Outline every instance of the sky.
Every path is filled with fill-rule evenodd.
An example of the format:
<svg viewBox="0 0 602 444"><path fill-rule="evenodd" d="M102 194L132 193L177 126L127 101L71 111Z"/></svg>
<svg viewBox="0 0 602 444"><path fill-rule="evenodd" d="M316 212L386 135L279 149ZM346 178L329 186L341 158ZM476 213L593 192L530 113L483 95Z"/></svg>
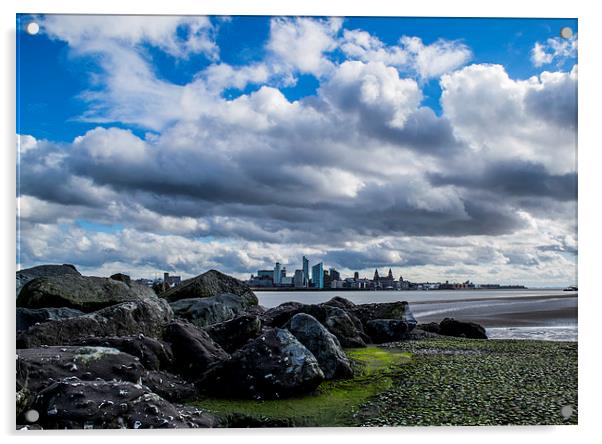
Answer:
<svg viewBox="0 0 602 444"><path fill-rule="evenodd" d="M302 255L349 276L355 271L371 278L375 268L412 281L465 281L527 285L533 287L574 285L577 281L577 21L573 19L494 19L362 17L261 17L17 15L18 268L48 263L73 263L85 274L105 276L118 272L152 278L166 271L188 278L213 268L242 278L280 262L291 272L301 267ZM24 27L33 20L41 26L38 35L28 35ZM570 27L574 34L568 39L560 36L561 27Z"/></svg>

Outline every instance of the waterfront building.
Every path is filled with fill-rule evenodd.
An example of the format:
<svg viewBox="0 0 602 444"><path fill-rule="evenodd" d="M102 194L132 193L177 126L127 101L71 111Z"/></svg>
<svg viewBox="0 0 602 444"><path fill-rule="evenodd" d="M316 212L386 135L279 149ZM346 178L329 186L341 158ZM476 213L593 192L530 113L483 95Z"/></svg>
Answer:
<svg viewBox="0 0 602 444"><path fill-rule="evenodd" d="M340 281L341 279L340 273L334 268L330 268L329 271L329 273L331 281Z"/></svg>
<svg viewBox="0 0 602 444"><path fill-rule="evenodd" d="M282 277L281 268L281 264L277 261L273 270L273 282L276 286L280 285Z"/></svg>
<svg viewBox="0 0 602 444"><path fill-rule="evenodd" d="M309 284L309 260L304 256L303 255L302 262L302 270L304 274L305 281L303 286L308 288Z"/></svg>
<svg viewBox="0 0 602 444"><path fill-rule="evenodd" d="M358 281L359 279L359 272L355 271L357 272L354 272L354 275L353 280Z"/></svg>
<svg viewBox="0 0 602 444"><path fill-rule="evenodd" d="M305 288L307 285L307 279L303 270L295 270L293 281L294 281L294 287L297 288Z"/></svg>
<svg viewBox="0 0 602 444"><path fill-rule="evenodd" d="M312 286L315 288L323 289L324 287L324 276L323 263L321 262L312 267L312 273L311 277L312 281Z"/></svg>

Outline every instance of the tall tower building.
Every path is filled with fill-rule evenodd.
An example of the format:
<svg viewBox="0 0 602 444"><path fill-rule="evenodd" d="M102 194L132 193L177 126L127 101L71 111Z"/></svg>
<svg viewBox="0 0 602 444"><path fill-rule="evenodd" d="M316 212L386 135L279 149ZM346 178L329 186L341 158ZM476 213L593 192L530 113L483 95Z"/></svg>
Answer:
<svg viewBox="0 0 602 444"><path fill-rule="evenodd" d="M392 270L390 267L388 274L388 279L392 281L393 279L394 281L393 273L392 275Z"/></svg>
<svg viewBox="0 0 602 444"><path fill-rule="evenodd" d="M305 282L303 286L306 287L310 286L309 285L309 261L304 255L302 260L303 262L302 270L304 274Z"/></svg>
<svg viewBox="0 0 602 444"><path fill-rule="evenodd" d="M373 279L376 283L377 282L380 280L379 274L377 269L375 269L375 271Z"/></svg>
<svg viewBox="0 0 602 444"><path fill-rule="evenodd" d="M273 278L274 285L280 285L282 280L281 265L279 262L276 262L274 269Z"/></svg>
<svg viewBox="0 0 602 444"><path fill-rule="evenodd" d="M321 261L320 263L313 266L312 269L312 279L313 287L323 289L324 287L324 275L323 264Z"/></svg>

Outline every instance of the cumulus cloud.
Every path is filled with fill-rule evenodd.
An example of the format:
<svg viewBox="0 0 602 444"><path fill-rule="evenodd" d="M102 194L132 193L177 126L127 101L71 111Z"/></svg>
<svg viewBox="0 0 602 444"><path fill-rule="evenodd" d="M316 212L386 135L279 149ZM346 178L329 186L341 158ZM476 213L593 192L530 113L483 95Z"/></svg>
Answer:
<svg viewBox="0 0 602 444"><path fill-rule="evenodd" d="M218 268L242 277L277 260L294 269L303 253L349 273L355 270L389 266L409 279L463 279L476 275L496 281L516 282L521 279L571 281L576 247L574 214L576 189L575 136L577 70L546 72L527 80L512 79L501 65L465 65L472 54L462 43L440 40L426 45L418 38L403 37L397 46L389 46L362 30L342 30L340 19L272 18L263 59L237 66L215 60L186 82L178 85L158 76L144 49L148 44L180 58L198 51L215 58L218 50L200 49L188 39L213 38L211 24L167 21L152 35L140 24L131 29L99 30L100 40L57 21L46 31L67 42L80 56L93 54L100 68L94 88L81 94L89 105L84 118L99 125L64 144L20 134L20 178L18 193L22 240L21 261L25 266L46 262L72 262L93 274L128 271L137 276L152 276L157 269L193 275L207 268ZM314 94L295 100L288 99L279 88L300 74L316 75L320 84ZM441 76L441 114L423 104L422 80ZM244 90L249 83L258 86L231 99L222 96L225 88ZM86 228L86 220L108 227L105 231ZM129 126L153 130L142 137ZM199 26L196 38L185 30Z"/></svg>
<svg viewBox="0 0 602 444"><path fill-rule="evenodd" d="M577 57L578 42L577 35L575 35L568 39L558 37L550 38L544 43L536 42L531 51L531 61L535 67L551 64L555 62L559 66L561 66L569 59Z"/></svg>
<svg viewBox="0 0 602 444"><path fill-rule="evenodd" d="M272 18L270 24L270 38L267 44L267 49L277 57L277 61L297 71L314 75L318 77L324 75L333 69L334 65L324 54L332 51L337 48L336 36L342 25L342 20L338 18L333 18L321 20L306 18Z"/></svg>
<svg viewBox="0 0 602 444"><path fill-rule="evenodd" d="M348 58L369 62L381 62L388 66L393 66L401 70L414 73L423 80L440 77L441 75L454 70L466 64L472 58L472 52L466 45L460 42L440 39L426 46L419 37L401 36L398 45L386 45L376 37L362 30L345 30L342 38L341 49Z"/></svg>
<svg viewBox="0 0 602 444"><path fill-rule="evenodd" d="M51 15L44 15L41 21L43 31L53 38L65 41L74 49L85 51L91 44L109 40L132 46L147 44L158 48L175 57L186 57L191 54L200 53L204 54L211 59L218 59L219 51L214 39L214 27L208 17L200 16L175 16L83 15Z"/></svg>

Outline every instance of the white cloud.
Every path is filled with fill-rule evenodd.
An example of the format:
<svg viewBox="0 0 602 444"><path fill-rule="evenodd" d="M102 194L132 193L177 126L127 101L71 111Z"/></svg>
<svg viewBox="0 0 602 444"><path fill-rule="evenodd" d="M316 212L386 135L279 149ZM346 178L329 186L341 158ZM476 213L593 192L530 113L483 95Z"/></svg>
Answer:
<svg viewBox="0 0 602 444"><path fill-rule="evenodd" d="M527 80L512 80L501 65L471 65L459 71L443 76L441 80L442 93L441 101L445 115L450 119L456 134L468 143L479 155L478 163L494 160L519 160L543 163L551 173L561 174L576 171L575 153L576 149L575 129L576 113L576 70L569 72L545 73Z"/></svg>
<svg viewBox="0 0 602 444"><path fill-rule="evenodd" d="M190 54L201 53L212 59L218 58L219 50L213 38L213 26L208 17L200 16L159 16L81 15L45 15L41 21L42 28L50 37L65 41L73 48L77 49L84 46L93 41L110 40L133 46L144 43L157 47L175 57L186 57Z"/></svg>
<svg viewBox="0 0 602 444"><path fill-rule="evenodd" d="M398 45L386 45L376 37L362 30L345 30L341 42L341 49L349 59L367 62L374 61L383 63L388 66L393 66L403 71L414 73L422 79L436 78L446 73L454 70L467 63L473 55L468 47L460 42L440 39L429 45L425 45L420 38L405 36L401 37Z"/></svg>
<svg viewBox="0 0 602 444"><path fill-rule="evenodd" d="M557 66L561 66L570 58L577 57L578 41L577 35L575 35L568 39L558 37L550 38L544 43L536 42L531 51L531 61L535 67L539 67L556 62Z"/></svg>
<svg viewBox="0 0 602 444"><path fill-rule="evenodd" d="M323 20L319 20L307 18L272 18L270 24L270 37L266 47L276 58L275 63L281 63L300 73L312 74L318 77L325 75L334 68L333 64L324 54L334 50L337 46L336 36L342 25L342 19L334 18Z"/></svg>

